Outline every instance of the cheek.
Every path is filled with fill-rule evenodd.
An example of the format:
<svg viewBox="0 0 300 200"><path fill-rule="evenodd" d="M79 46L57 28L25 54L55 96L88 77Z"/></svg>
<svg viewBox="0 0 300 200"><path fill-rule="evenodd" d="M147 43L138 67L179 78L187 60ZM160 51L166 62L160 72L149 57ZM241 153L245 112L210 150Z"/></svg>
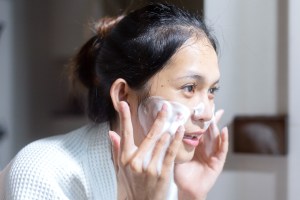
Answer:
<svg viewBox="0 0 300 200"><path fill-rule="evenodd" d="M132 126L133 134L135 145L139 146L145 137L142 133L142 129L139 121L138 114L137 109L138 111L138 102L136 99L133 101L131 100L129 104L130 106L130 110L131 122Z"/></svg>
<svg viewBox="0 0 300 200"><path fill-rule="evenodd" d="M158 96L162 97L166 99L169 99L173 97L174 95L174 88L172 88L170 84L170 80L161 78L162 76L163 78L164 74L160 74L160 76L156 77L151 81L149 85L151 85L149 92L149 96Z"/></svg>

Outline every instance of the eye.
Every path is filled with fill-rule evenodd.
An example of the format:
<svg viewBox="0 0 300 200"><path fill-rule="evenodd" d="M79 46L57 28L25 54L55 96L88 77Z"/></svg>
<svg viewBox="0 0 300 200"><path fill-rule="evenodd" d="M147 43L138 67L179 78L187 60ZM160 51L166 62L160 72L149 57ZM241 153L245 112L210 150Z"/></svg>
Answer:
<svg viewBox="0 0 300 200"><path fill-rule="evenodd" d="M184 86L181 88L185 91L183 92L194 93L195 92L196 84L189 84Z"/></svg>
<svg viewBox="0 0 300 200"><path fill-rule="evenodd" d="M220 87L216 86L211 88L208 90L209 93L214 95L219 89L219 88Z"/></svg>

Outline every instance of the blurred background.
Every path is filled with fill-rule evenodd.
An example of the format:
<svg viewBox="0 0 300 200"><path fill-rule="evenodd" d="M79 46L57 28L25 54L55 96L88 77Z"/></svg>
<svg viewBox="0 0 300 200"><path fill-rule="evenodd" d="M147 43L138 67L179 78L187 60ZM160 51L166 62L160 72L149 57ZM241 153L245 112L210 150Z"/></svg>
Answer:
<svg viewBox="0 0 300 200"><path fill-rule="evenodd" d="M220 48L221 89L217 96L217 107L225 109L225 115L222 120L221 126L228 125L230 130L230 150L224 170L207 199L240 200L251 200L255 199L272 200L294 200L299 199L300 161L300 136L299 132L300 122L298 115L300 111L300 94L297 88L300 84L300 61L299 56L300 40L300 1L294 0L283 1L279 0L254 0L250 1L242 0L205 0L201 1L185 0L177 1L167 1L172 2L199 13L205 17L209 26L213 27L214 33L218 39ZM147 1L140 0L132 1L120 0L53 0L49 1L31 0L0 0L0 171L20 149L33 140L52 135L64 133L79 127L88 122L81 107L71 95L66 70L66 64L79 48L91 35L90 23L105 15L114 15L119 14L128 7L138 7ZM237 116L249 116L288 117L283 130L279 133L285 149L283 153L277 154L251 153L235 151L233 146L236 142L233 132L233 122Z"/></svg>

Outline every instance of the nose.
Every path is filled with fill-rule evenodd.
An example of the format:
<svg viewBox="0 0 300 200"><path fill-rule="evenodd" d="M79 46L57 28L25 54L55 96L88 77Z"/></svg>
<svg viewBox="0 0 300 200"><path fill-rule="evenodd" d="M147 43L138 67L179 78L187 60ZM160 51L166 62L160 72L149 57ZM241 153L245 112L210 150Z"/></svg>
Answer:
<svg viewBox="0 0 300 200"><path fill-rule="evenodd" d="M213 103L208 100L207 101L203 101L198 104L194 109L192 117L193 120L204 122L209 121L212 119L214 112L214 103Z"/></svg>

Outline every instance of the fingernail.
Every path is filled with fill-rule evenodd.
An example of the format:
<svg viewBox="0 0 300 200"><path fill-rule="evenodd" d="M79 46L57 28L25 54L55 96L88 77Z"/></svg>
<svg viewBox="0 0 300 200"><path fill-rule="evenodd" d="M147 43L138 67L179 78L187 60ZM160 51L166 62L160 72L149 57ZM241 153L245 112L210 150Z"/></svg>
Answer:
<svg viewBox="0 0 300 200"><path fill-rule="evenodd" d="M163 111L167 111L168 107L165 103L163 103L162 108Z"/></svg>

